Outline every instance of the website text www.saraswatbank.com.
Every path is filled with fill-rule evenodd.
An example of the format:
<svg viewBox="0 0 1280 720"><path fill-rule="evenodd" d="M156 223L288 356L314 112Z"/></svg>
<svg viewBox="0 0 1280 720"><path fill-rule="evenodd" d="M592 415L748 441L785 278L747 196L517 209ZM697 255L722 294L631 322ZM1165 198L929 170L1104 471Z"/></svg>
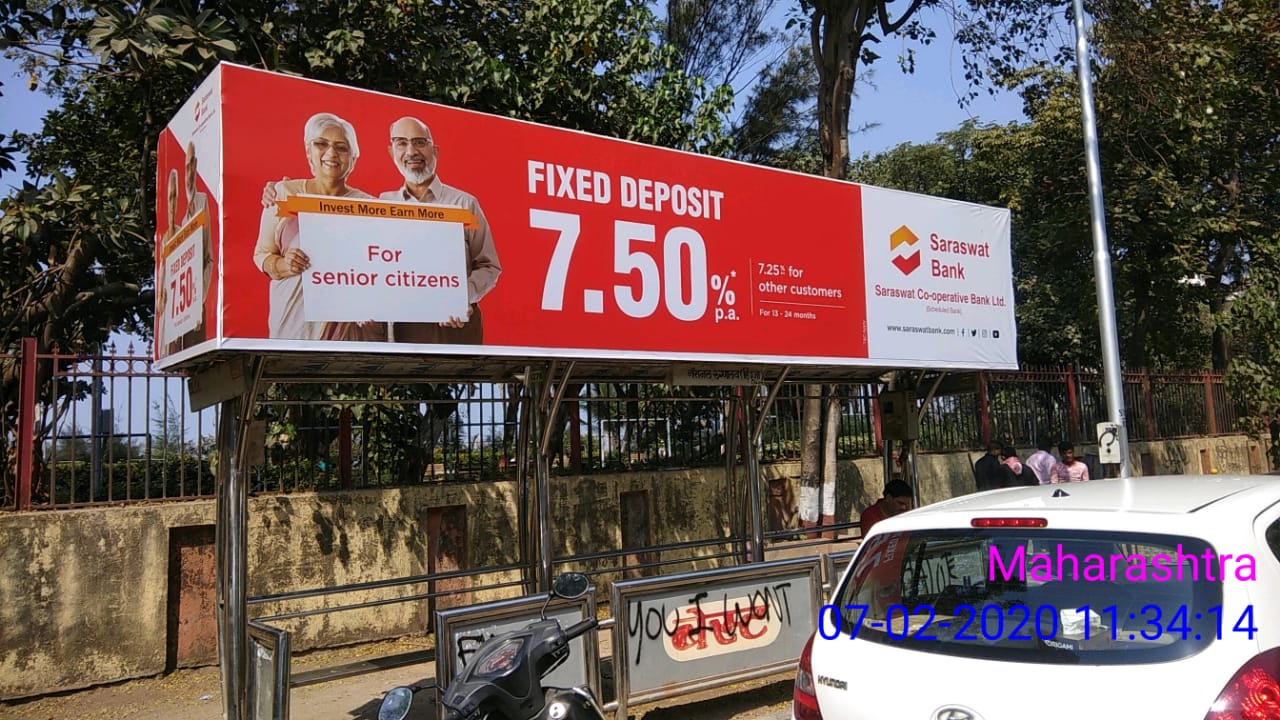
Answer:
<svg viewBox="0 0 1280 720"><path fill-rule="evenodd" d="M887 325L886 328L889 332L897 332L915 334L925 334L947 336L953 336L957 334L957 330L950 328L924 327L913 326Z"/></svg>

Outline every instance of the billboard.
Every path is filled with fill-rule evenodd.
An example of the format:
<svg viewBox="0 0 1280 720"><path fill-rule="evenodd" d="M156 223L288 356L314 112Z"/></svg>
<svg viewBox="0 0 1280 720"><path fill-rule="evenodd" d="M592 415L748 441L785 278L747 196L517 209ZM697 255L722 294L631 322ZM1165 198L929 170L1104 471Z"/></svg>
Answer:
<svg viewBox="0 0 1280 720"><path fill-rule="evenodd" d="M619 358L970 369L1017 367L1008 211L749 165L225 64L208 78L167 127L159 141L156 256L156 353L162 365L178 364L215 350L478 354L520 357Z"/></svg>

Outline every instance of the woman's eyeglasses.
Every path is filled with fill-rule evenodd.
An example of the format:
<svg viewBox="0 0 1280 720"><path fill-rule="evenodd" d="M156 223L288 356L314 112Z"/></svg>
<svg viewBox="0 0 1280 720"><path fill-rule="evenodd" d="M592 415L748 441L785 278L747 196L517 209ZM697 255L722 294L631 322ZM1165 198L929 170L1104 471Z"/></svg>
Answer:
<svg viewBox="0 0 1280 720"><path fill-rule="evenodd" d="M342 154L349 154L351 150L350 146L344 142L331 143L330 141L323 139L316 139L311 141L311 147L322 155L331 148L336 152Z"/></svg>

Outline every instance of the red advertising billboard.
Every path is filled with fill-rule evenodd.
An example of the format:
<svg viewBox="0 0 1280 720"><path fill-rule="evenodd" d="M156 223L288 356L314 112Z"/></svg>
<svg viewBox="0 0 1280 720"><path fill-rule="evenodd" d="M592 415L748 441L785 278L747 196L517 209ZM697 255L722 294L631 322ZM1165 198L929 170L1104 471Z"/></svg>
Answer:
<svg viewBox="0 0 1280 720"><path fill-rule="evenodd" d="M224 64L211 75L165 129L158 148L156 356L173 365L214 350L480 354L532 357L603 357L953 368L1016 368L1008 211L792 173Z"/></svg>

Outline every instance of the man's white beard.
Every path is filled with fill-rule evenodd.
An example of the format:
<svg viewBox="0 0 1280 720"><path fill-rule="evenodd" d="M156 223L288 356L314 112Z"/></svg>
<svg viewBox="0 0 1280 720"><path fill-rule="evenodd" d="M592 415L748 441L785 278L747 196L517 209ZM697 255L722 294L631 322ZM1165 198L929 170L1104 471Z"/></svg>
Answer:
<svg viewBox="0 0 1280 720"><path fill-rule="evenodd" d="M403 176L409 183L421 185L428 182L434 177L436 169L436 161L430 161L419 171L412 170L402 163L400 169Z"/></svg>

